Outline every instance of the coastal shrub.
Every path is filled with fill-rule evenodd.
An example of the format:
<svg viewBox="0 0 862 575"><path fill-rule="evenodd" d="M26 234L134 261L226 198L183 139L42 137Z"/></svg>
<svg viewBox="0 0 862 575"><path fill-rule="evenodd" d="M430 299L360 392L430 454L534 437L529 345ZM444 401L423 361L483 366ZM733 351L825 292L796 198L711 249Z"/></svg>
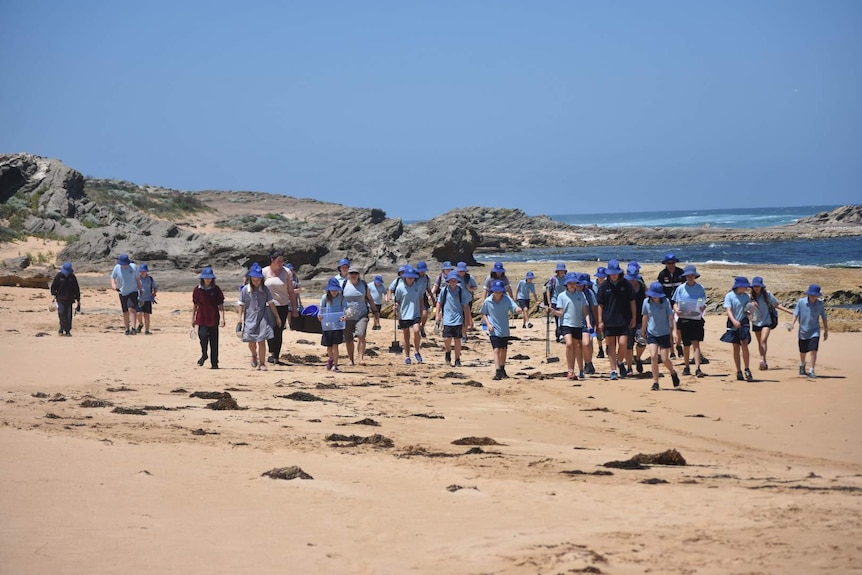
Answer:
<svg viewBox="0 0 862 575"><path fill-rule="evenodd" d="M190 192L183 192L176 190L139 186L130 182L111 180L92 179L85 182L85 191L88 197L99 204L110 208L125 207L134 208L141 211L145 211L154 216L168 218L190 213L211 210Z"/></svg>

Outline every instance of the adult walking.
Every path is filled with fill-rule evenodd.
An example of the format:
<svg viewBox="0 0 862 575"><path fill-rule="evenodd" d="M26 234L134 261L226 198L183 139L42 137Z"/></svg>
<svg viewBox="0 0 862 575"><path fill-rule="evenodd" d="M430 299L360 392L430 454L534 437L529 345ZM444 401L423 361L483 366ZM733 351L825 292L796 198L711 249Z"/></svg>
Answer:
<svg viewBox="0 0 862 575"><path fill-rule="evenodd" d="M80 311L80 303L81 297L79 285L70 262L65 262L62 266L60 271L54 278L50 287L50 291L56 302L59 319L59 335L64 336L71 336L72 322L72 306L73 302L77 301L76 311Z"/></svg>
<svg viewBox="0 0 862 575"><path fill-rule="evenodd" d="M273 250L270 254L270 265L262 269L265 285L270 291L272 298L275 302L276 312L280 320L280 326L273 327L273 337L267 340L268 352L267 362L271 364L281 364L280 358L283 345L283 333L286 327L288 315L298 317L298 308L294 286L292 271L286 267L284 254L279 250Z"/></svg>
<svg viewBox="0 0 862 575"><path fill-rule="evenodd" d="M111 272L111 288L118 292L122 312L125 331L125 335L135 335L137 332L135 328L135 322L138 309L138 297L143 288L137 268L132 262L128 254L121 254L118 258L117 263Z"/></svg>
<svg viewBox="0 0 862 575"><path fill-rule="evenodd" d="M343 298L346 308L345 317L344 340L351 365L358 363L365 366L366 337L369 319L369 312L375 305L372 295L365 280L361 279L359 269L351 266L348 272L348 279L341 284ZM354 337L356 341L356 358L354 354Z"/></svg>

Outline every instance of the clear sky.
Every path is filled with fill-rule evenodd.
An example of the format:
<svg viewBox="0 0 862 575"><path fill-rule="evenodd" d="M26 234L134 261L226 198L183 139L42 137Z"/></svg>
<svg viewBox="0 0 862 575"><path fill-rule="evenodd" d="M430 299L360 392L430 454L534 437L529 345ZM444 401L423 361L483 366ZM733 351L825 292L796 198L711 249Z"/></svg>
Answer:
<svg viewBox="0 0 862 575"><path fill-rule="evenodd" d="M0 152L29 152L60 159L85 174L187 190L213 189L266 191L385 210L390 216L422 220L465 205L516 207L535 215L694 208L862 203L862 0L610 1L301 1L0 1L4 21L0 35Z"/></svg>

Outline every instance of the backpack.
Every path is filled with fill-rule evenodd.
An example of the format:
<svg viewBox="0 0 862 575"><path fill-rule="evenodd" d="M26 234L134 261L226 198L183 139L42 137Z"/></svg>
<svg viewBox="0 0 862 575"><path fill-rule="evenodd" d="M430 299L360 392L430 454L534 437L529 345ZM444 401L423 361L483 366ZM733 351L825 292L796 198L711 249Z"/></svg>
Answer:
<svg viewBox="0 0 862 575"><path fill-rule="evenodd" d="M544 285L545 289L543 293L543 299L546 306L550 307L553 295L556 290L557 284L557 276L555 275L548 280Z"/></svg>
<svg viewBox="0 0 862 575"><path fill-rule="evenodd" d="M445 307L446 297L449 291L448 287L442 291L439 300L438 300L441 306L441 311L445 311ZM459 298L462 299L463 289L459 282L458 288Z"/></svg>

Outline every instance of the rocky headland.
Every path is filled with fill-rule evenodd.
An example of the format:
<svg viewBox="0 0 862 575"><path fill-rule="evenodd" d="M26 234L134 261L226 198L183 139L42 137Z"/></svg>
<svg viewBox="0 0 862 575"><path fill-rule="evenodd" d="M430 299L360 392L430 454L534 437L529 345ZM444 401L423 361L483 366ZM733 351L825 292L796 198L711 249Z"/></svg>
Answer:
<svg viewBox="0 0 862 575"><path fill-rule="evenodd" d="M116 180L89 178L59 161L29 154L0 154L0 242L30 234L67 242L57 259L74 261L79 271L104 271L123 252L164 270L189 272L210 264L234 274L254 261L265 262L271 247L281 248L305 280L330 273L340 258L348 255L366 272L390 272L404 261L463 261L479 266L473 256L480 251L516 251L530 248L599 245L656 245L714 241L758 241L862 235L862 206L847 206L785 226L755 229L699 228L604 228L591 223L585 214L583 225L573 226L552 220L547 216L530 216L518 209L475 207L458 208L421 222L406 223L401 219L388 217L384 209L351 207L312 199L257 192L212 191L186 192Z"/></svg>

